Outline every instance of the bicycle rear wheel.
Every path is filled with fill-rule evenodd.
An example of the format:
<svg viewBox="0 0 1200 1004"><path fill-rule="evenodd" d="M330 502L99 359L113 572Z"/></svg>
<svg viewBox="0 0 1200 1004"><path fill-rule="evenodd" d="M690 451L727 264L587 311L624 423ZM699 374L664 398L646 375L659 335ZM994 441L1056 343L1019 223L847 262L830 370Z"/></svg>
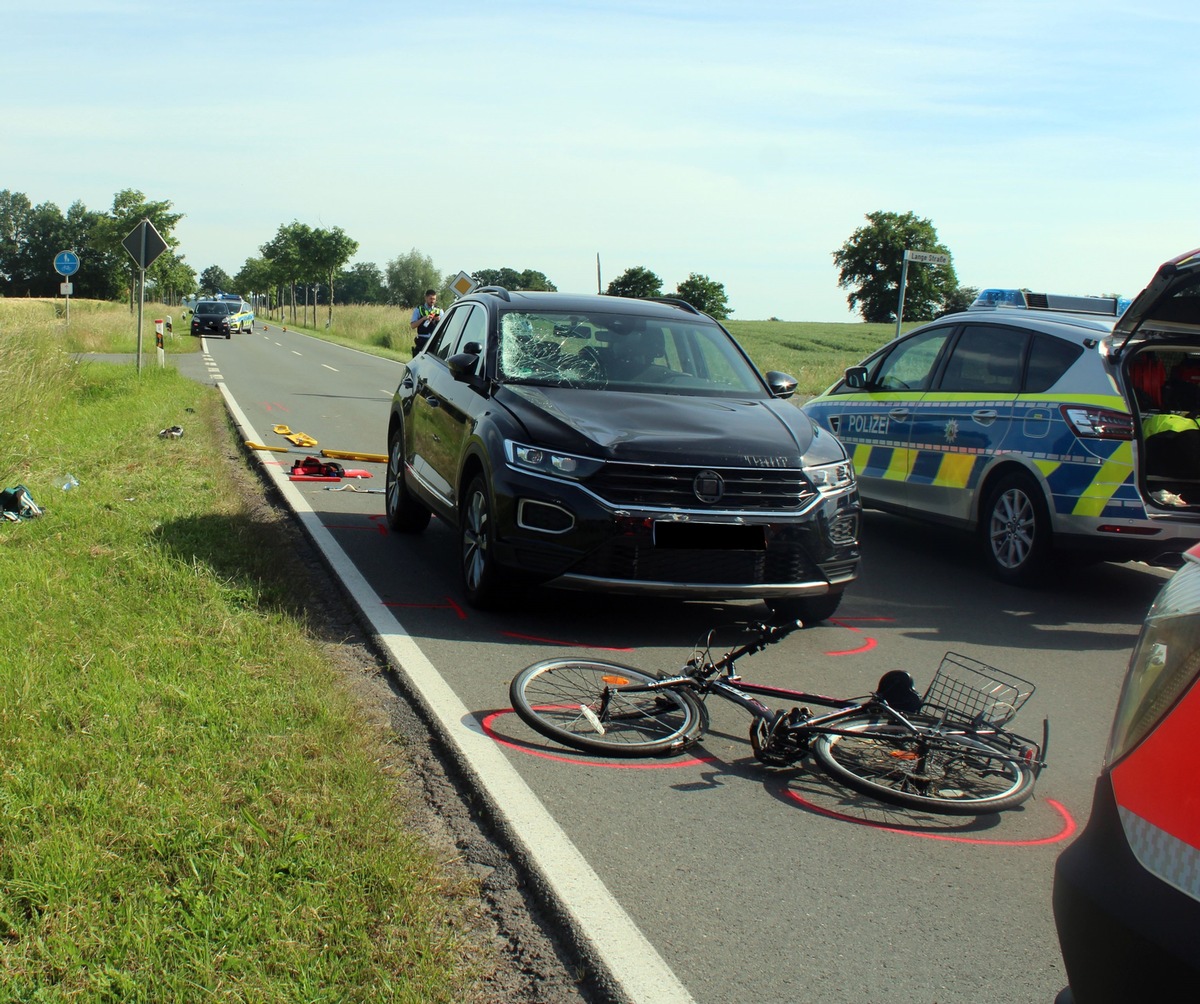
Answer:
<svg viewBox="0 0 1200 1004"><path fill-rule="evenodd" d="M1023 803L1032 793L1036 776L1027 764L979 739L961 735L943 735L936 726L915 722L916 735L903 726L870 713L841 720L837 728L852 735L820 735L813 744L814 754L825 770L851 788L896 805L950 815L972 815L1003 811Z"/></svg>
<svg viewBox="0 0 1200 1004"><path fill-rule="evenodd" d="M623 685L653 683L659 678L623 665L599 661L561 658L539 662L524 669L510 683L509 694L513 709L530 727L549 738L573 748L615 756L635 757L678 752L695 741L704 729L705 717L702 703L689 691L670 688L651 691L622 692Z"/></svg>

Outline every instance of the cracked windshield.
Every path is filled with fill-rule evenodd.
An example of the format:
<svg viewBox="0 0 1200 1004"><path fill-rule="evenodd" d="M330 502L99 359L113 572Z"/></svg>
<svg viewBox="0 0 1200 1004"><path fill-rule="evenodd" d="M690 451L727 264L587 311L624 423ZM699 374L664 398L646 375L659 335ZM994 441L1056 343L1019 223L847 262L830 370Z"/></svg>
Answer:
<svg viewBox="0 0 1200 1004"><path fill-rule="evenodd" d="M768 395L756 373L719 328L711 324L667 324L625 314L567 314L511 311L502 316L500 326L499 366L501 379L509 383L703 396L764 397Z"/></svg>

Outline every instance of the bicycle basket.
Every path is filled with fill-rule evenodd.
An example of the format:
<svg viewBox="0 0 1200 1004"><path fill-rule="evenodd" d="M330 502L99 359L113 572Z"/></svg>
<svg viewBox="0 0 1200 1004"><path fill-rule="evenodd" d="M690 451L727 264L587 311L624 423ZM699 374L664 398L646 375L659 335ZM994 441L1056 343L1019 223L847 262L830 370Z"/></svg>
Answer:
<svg viewBox="0 0 1200 1004"><path fill-rule="evenodd" d="M1033 684L1016 676L956 653L947 652L922 699L921 713L936 717L943 717L976 725L985 723L1001 727L1010 721L1035 690Z"/></svg>

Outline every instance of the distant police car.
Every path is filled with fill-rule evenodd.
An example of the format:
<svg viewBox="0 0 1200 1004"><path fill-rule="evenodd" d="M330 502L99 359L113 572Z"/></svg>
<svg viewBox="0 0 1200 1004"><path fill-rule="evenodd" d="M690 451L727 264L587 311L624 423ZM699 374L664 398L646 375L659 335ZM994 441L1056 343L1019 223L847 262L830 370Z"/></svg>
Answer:
<svg viewBox="0 0 1200 1004"><path fill-rule="evenodd" d="M1025 585L1041 572L1054 546L1090 551L1099 558L1177 565L1180 553L1200 538L1200 249L1167 262L1132 304L1114 298L1063 297L1012 290L986 290L968 311L940 318L889 343L803 408L819 425L834 432L850 449L865 506L977 530L986 562L1002 580Z"/></svg>
<svg viewBox="0 0 1200 1004"><path fill-rule="evenodd" d="M239 294L233 294L217 293L216 300L229 304L229 321L231 330L239 333L252 331L255 317L253 309Z"/></svg>

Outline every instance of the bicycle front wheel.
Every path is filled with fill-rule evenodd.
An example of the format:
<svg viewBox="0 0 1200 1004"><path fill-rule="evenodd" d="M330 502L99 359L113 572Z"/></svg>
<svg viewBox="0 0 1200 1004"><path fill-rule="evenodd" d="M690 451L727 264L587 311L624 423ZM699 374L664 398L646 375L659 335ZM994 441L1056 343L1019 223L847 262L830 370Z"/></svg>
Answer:
<svg viewBox="0 0 1200 1004"><path fill-rule="evenodd" d="M943 735L937 726L915 723L916 734L903 726L874 714L850 717L838 723L839 731L851 734L822 734L812 746L816 757L826 771L853 789L894 804L945 815L972 815L1003 811L1023 803L1032 793L1036 777L1028 765L978 739L960 734Z"/></svg>
<svg viewBox="0 0 1200 1004"><path fill-rule="evenodd" d="M540 662L524 669L512 680L509 690L511 705L521 719L540 734L572 748L615 756L635 757L679 752L695 741L704 729L703 704L689 691L671 688L648 691L623 691L624 686L655 683L659 678L626 666L599 661L559 658Z"/></svg>

